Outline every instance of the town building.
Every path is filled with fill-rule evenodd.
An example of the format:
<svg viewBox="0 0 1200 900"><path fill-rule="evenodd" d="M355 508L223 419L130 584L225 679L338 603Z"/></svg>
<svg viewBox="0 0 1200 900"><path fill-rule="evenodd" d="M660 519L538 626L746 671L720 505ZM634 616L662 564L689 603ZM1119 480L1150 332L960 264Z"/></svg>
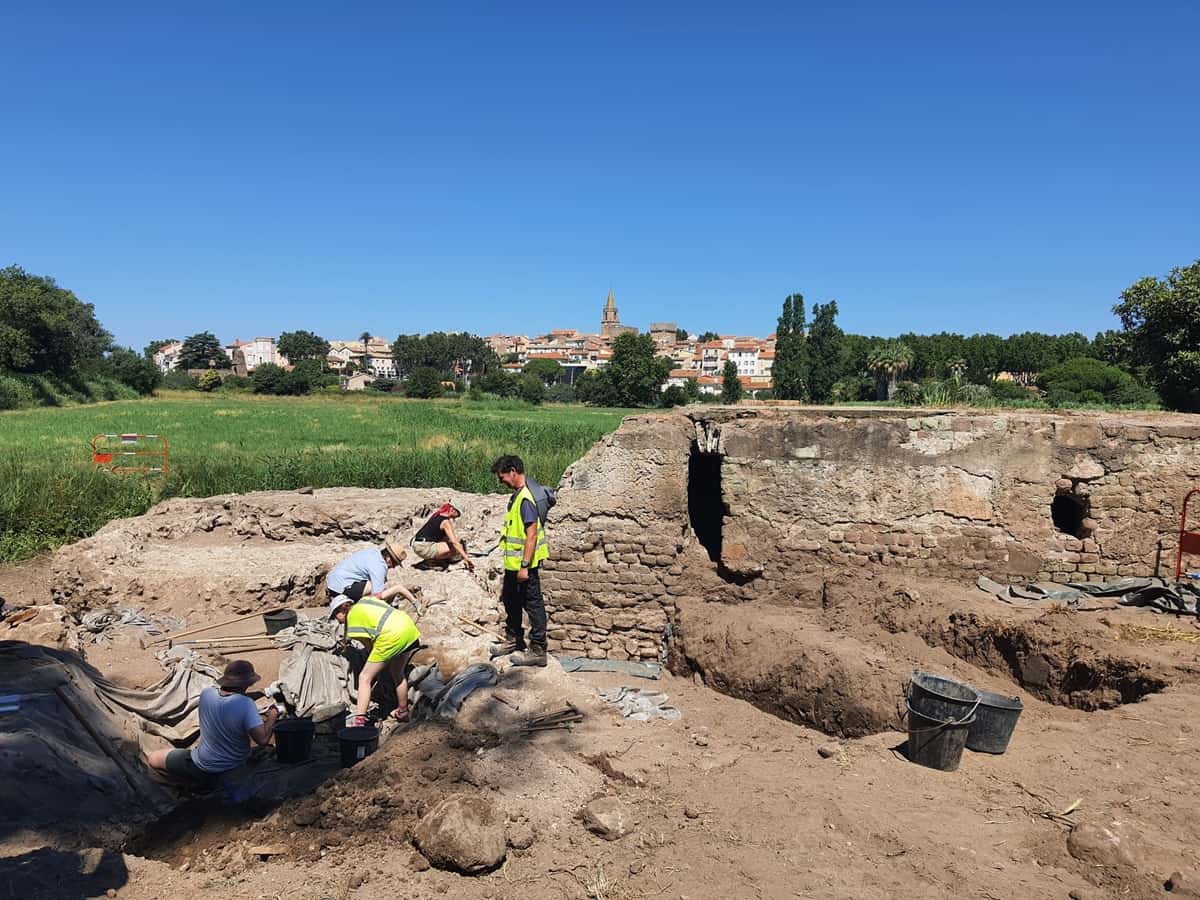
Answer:
<svg viewBox="0 0 1200 900"><path fill-rule="evenodd" d="M624 325L620 322L613 292L610 288L602 315L601 326L601 337L611 340L622 334L629 333L637 334L637 328Z"/></svg>

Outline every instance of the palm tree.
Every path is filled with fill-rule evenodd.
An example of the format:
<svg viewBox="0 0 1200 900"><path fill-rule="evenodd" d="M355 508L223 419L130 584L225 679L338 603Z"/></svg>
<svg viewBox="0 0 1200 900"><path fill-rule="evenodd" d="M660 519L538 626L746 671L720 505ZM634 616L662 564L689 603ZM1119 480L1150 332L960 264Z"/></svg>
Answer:
<svg viewBox="0 0 1200 900"><path fill-rule="evenodd" d="M369 331L363 331L360 335L360 341L362 345L363 352L365 355L368 351L368 344L372 336Z"/></svg>
<svg viewBox="0 0 1200 900"><path fill-rule="evenodd" d="M899 376L910 368L914 358L913 351L905 344L898 340L889 340L871 350L868 359L868 369L876 376L877 390L877 400L892 399L895 392Z"/></svg>

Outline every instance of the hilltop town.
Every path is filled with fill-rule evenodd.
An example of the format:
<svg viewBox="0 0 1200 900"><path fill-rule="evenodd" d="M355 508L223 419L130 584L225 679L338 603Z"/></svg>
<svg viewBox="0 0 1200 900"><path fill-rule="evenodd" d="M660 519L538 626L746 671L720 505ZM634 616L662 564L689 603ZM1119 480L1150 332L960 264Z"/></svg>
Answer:
<svg viewBox="0 0 1200 900"><path fill-rule="evenodd" d="M734 362L744 390L751 395L772 389L772 371L775 355L775 334L762 338L742 336L689 333L672 322L652 323L648 330L659 355L672 361L673 367L663 389L673 385L683 387L690 380L696 380L700 394L718 395L722 387L722 372L726 362ZM621 323L614 293L609 290L597 332L583 332L576 329L555 329L538 337L521 334L492 334L483 339L500 358L506 372L519 372L532 360L552 360L561 364L561 383L574 384L585 371L606 367L611 359L613 341L622 334L639 334L639 328ZM399 375L391 341L365 334L356 340L331 340L326 362L330 370L347 373L342 386L348 390L361 390L376 379L396 379ZM275 337L256 337L250 341L235 340L223 346L232 362L234 375L248 375L261 365L272 364L290 368L289 360L278 350ZM177 368L182 341L171 341L154 352L153 361L164 374Z"/></svg>

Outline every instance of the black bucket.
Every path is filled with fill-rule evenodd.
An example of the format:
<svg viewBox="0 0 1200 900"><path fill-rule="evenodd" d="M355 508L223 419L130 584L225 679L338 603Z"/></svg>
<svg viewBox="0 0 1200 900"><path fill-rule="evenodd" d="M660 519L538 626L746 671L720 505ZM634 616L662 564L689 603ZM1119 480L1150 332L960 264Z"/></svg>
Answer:
<svg viewBox="0 0 1200 900"><path fill-rule="evenodd" d="M1005 753L1023 706L1020 699L988 691L979 690L980 699L975 721L970 730L966 745L970 750L995 754Z"/></svg>
<svg viewBox="0 0 1200 900"><path fill-rule="evenodd" d="M975 720L975 713L969 713L960 719L942 720L926 716L915 710L909 701L908 706L908 735L906 753L909 760L920 765L943 771L953 771L958 768L970 729Z"/></svg>
<svg viewBox="0 0 1200 900"><path fill-rule="evenodd" d="M915 670L911 677L908 700L912 709L925 717L944 722L956 721L972 713L979 701L979 693L971 686L953 679Z"/></svg>
<svg viewBox="0 0 1200 900"><path fill-rule="evenodd" d="M288 718L277 721L274 731L277 761L286 764L306 763L311 754L315 730L315 726L312 718Z"/></svg>
<svg viewBox="0 0 1200 900"><path fill-rule="evenodd" d="M343 767L349 767L373 753L378 747L379 730L372 726L356 726L343 728L338 732L341 760Z"/></svg>
<svg viewBox="0 0 1200 900"><path fill-rule="evenodd" d="M263 617L267 632L267 634L272 635L277 633L296 624L299 616L295 610L285 609L263 614Z"/></svg>

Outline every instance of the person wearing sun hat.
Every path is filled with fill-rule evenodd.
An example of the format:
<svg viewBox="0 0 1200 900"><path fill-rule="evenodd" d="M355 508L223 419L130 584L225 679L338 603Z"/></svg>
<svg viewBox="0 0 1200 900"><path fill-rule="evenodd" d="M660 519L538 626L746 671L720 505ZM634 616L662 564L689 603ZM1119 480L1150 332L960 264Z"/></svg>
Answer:
<svg viewBox="0 0 1200 900"><path fill-rule="evenodd" d="M145 760L152 768L196 782L206 782L223 773L240 767L251 756L250 740L262 747L270 743L278 713L274 706L269 708L265 717L259 713L254 701L244 693L261 678L248 660L233 660L227 665L216 686L205 688L199 698L200 737L196 748L158 750L146 755Z"/></svg>
<svg viewBox="0 0 1200 900"><path fill-rule="evenodd" d="M375 597L368 596L356 601L345 595L338 595L330 600L329 615L345 626L345 637L364 643L369 649L369 655L359 674L355 715L355 725L366 725L373 685L380 672L387 668L396 686L397 706L391 716L400 722L408 721L408 697L407 668L412 655L420 648L420 634L410 615Z"/></svg>
<svg viewBox="0 0 1200 900"><path fill-rule="evenodd" d="M407 553L396 539L388 537L381 546L358 551L340 562L330 571L326 580L329 599L343 595L356 602L363 597L374 596L385 602L397 595L403 596L416 607L417 601L413 593L398 581L391 587L387 586L389 570L400 565Z"/></svg>
<svg viewBox="0 0 1200 900"><path fill-rule="evenodd" d="M417 532L410 543L416 555L427 562L446 563L462 562L469 571L474 570L474 565L467 553L454 528L453 521L461 516L460 510L451 503L447 502L440 506Z"/></svg>

